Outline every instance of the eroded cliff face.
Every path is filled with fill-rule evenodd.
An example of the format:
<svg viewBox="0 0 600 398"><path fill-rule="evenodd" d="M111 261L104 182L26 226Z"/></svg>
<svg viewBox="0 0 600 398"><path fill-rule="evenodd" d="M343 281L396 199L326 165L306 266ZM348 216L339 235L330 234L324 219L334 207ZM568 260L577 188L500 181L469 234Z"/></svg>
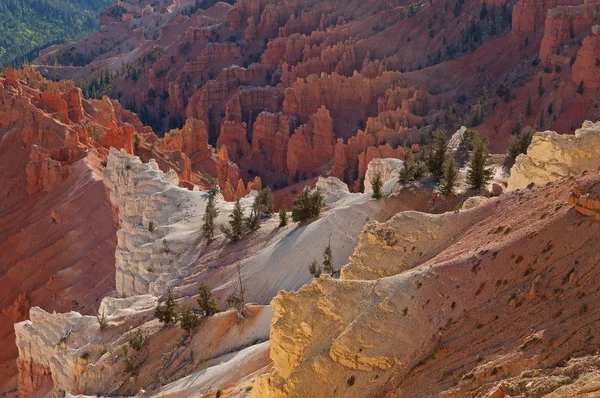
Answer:
<svg viewBox="0 0 600 398"><path fill-rule="evenodd" d="M270 307L248 306L246 319L238 321L235 311L220 313L205 320L193 336L177 328L164 328L153 318L158 299L154 296L143 295L122 299L104 298L98 312L106 317L106 327L102 329L96 316L83 316L76 312L64 314L50 314L37 307L31 308L29 320L15 325L19 355L19 392L24 396L37 396L54 391L65 391L71 394L98 395L135 395L142 388L149 392L193 373L215 372L217 380L226 383L228 379L235 382L267 365L269 359L263 354L268 345L255 345L268 339L269 324L272 314ZM177 385L176 391L180 394L191 388L198 393L207 393L219 387L204 383L195 384L193 379L182 385ZM232 360L237 370L228 376L222 368L235 356L229 354L244 350L248 346L253 346L255 352L245 353L243 360ZM139 333L144 337L143 345L139 351L129 344L131 337ZM128 363L136 369L135 376L127 371Z"/></svg>
<svg viewBox="0 0 600 398"><path fill-rule="evenodd" d="M511 174L508 183L508 189L512 190L525 187L531 183L544 184L562 178L577 175L586 170L593 170L600 167L600 158L597 151L600 146L600 123L585 121L581 128L576 130L574 135L563 135L549 131L535 133L526 155L519 155L511 170Z"/></svg>
<svg viewBox="0 0 600 398"><path fill-rule="evenodd" d="M257 380L253 393L255 397L318 396L329 395L355 397L391 395L416 396L424 395L449 396L482 395L505 396L506 390L499 381L510 378L512 391L526 391L516 380L527 380L524 370L542 367L555 367L565 356L590 354L593 350L586 341L598 339L578 325L590 323L590 303L597 299L595 283L588 276L597 272L598 252L588 244L600 240L600 224L593 218L575 211L565 203L571 192L581 186L597 186L600 175L594 172L577 178L523 191L509 193L469 210L435 216L408 212L399 214L387 223L369 225L363 233L349 265L344 268L340 281L324 276L295 293L281 292L272 302L274 314L271 332L272 371ZM531 386L537 391L541 387L537 382Z"/></svg>

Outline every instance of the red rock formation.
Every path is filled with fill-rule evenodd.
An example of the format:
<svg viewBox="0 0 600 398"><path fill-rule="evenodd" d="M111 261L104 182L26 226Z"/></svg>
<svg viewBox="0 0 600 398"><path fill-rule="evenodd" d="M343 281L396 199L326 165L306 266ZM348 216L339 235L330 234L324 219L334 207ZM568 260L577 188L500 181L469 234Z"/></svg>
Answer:
<svg viewBox="0 0 600 398"><path fill-rule="evenodd" d="M576 0L519 0L513 8L512 15L512 31L516 33L519 32L533 32L538 31L544 24L546 17L546 12L553 8L564 5L573 5L580 4L580 1Z"/></svg>
<svg viewBox="0 0 600 398"><path fill-rule="evenodd" d="M217 148L221 149L224 147L228 147L231 154L231 158L233 161L237 161L249 153L251 148L247 138L247 127L246 123L239 124L234 122L224 121L221 126L221 131L217 143Z"/></svg>
<svg viewBox="0 0 600 398"><path fill-rule="evenodd" d="M107 148L113 147L117 149L125 149L128 153L133 154L134 142L134 136L136 132L133 126L126 124L121 127L117 127L117 124L111 123L109 130L105 134L101 135L98 141L101 145Z"/></svg>
<svg viewBox="0 0 600 398"><path fill-rule="evenodd" d="M595 88L600 86L600 68L598 64L600 59L600 26L596 25L592 28L592 35L586 37L583 41L572 68L571 75L572 80L576 85L583 81L586 88Z"/></svg>
<svg viewBox="0 0 600 398"><path fill-rule="evenodd" d="M26 170L27 178L27 193L31 195L41 190L46 192L50 192L56 188L60 183L68 177L69 173L69 167L56 160L52 159L48 151L41 151L37 144L31 147L30 161L27 166Z"/></svg>
<svg viewBox="0 0 600 398"><path fill-rule="evenodd" d="M27 80L37 86L38 82L49 84L38 77L24 79L30 71L8 72L8 80L0 78L0 195L0 223L3 227L0 236L0 346L0 390L7 391L17 386L8 383L16 381L17 370L13 323L25 319L30 306L41 306L50 311L68 311L73 309L89 314L93 313L98 299L114 288L114 253L116 242L116 226L101 177L102 148L96 149L92 140L86 148L79 140L80 132L57 120L56 108L49 109L37 89L17 82ZM28 377L20 380L24 389L44 393L48 376L46 370L21 362L19 366L27 368ZM71 92L72 86L60 83L53 87L53 99L62 99L54 104L64 105ZM81 112L82 123L103 128L93 119Z"/></svg>
<svg viewBox="0 0 600 398"><path fill-rule="evenodd" d="M229 160L227 147L224 145L220 147L218 154L217 177L220 188L224 198L228 201L234 200L235 197L234 184L237 184L240 179L239 174L239 170L236 165Z"/></svg>
<svg viewBox="0 0 600 398"><path fill-rule="evenodd" d="M261 112L258 116L254 124L252 134L252 150L259 154L253 161L258 166L258 170L264 170L270 172L278 172L287 174L287 152L289 139L294 129L295 122L294 117L280 113Z"/></svg>
<svg viewBox="0 0 600 398"><path fill-rule="evenodd" d="M309 172L319 167L331 159L334 154L334 148L333 121L328 110L323 106L317 110L315 114L311 116L309 122L295 130L288 143L287 161L288 179L290 182L297 181L299 177L303 177Z"/></svg>
<svg viewBox="0 0 600 398"><path fill-rule="evenodd" d="M588 28L596 19L600 15L600 11L596 4L592 3L586 3L586 4L574 6L565 6L554 8L548 11L545 24L544 33L540 49L540 59L544 62L550 61L551 56L556 53L562 42L568 40Z"/></svg>
<svg viewBox="0 0 600 398"><path fill-rule="evenodd" d="M186 122L182 129L174 129L165 135L160 144L162 149L168 151L178 150L183 152L196 162L208 159L212 155L212 150L208 143L208 133L204 122L190 117Z"/></svg>

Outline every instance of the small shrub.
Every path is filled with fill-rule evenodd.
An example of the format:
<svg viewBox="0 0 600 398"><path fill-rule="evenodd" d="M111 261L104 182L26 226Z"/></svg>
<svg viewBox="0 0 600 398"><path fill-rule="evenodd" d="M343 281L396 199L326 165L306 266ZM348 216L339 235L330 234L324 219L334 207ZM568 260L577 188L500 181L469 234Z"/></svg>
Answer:
<svg viewBox="0 0 600 398"><path fill-rule="evenodd" d="M509 225L508 225L504 227L503 232L504 235L508 235L511 231L512 227Z"/></svg>
<svg viewBox="0 0 600 398"><path fill-rule="evenodd" d="M129 341L129 345L137 351L138 351L142 350L145 346L146 345L147 337L143 331L139 328L134 332L132 333L130 338Z"/></svg>
<svg viewBox="0 0 600 398"><path fill-rule="evenodd" d="M282 206L279 211L279 218L280 220L279 227L283 227L287 226L288 222L287 209L284 207L286 206Z"/></svg>
<svg viewBox="0 0 600 398"><path fill-rule="evenodd" d="M136 376L138 375L138 371L136 366L133 361L129 356L127 347L123 345L122 352L123 356L125 365L125 372L130 374L130 376Z"/></svg>
<svg viewBox="0 0 600 398"><path fill-rule="evenodd" d="M308 266L310 274L314 276L312 277L318 278L322 274L322 270L316 259L313 259L312 261Z"/></svg>
<svg viewBox="0 0 600 398"><path fill-rule="evenodd" d="M154 222L151 219L148 224L148 231L150 232L154 232L155 228Z"/></svg>
<svg viewBox="0 0 600 398"><path fill-rule="evenodd" d="M253 386L254 385L250 384L246 386L245 389L246 392L249 392L253 390Z"/></svg>
<svg viewBox="0 0 600 398"><path fill-rule="evenodd" d="M100 330L104 330L108 329L108 321L104 311L103 309L102 314L97 313L96 315L98 323L100 327Z"/></svg>
<svg viewBox="0 0 600 398"><path fill-rule="evenodd" d="M354 385L355 381L355 377L356 376L352 375L347 379L347 384L350 388L351 387Z"/></svg>
<svg viewBox="0 0 600 398"><path fill-rule="evenodd" d="M90 357L90 353L88 352L83 353L80 357L82 359L87 361Z"/></svg>
<svg viewBox="0 0 600 398"><path fill-rule="evenodd" d="M216 392L215 396L216 398L220 398L221 397L223 393L222 389L218 389Z"/></svg>

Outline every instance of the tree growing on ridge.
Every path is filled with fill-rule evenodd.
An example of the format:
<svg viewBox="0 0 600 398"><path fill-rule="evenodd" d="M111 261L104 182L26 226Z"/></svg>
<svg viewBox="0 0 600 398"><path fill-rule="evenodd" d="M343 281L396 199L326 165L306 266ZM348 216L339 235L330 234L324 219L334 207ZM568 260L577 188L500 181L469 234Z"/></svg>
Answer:
<svg viewBox="0 0 600 398"><path fill-rule="evenodd" d="M474 147L469 166L469 169L467 173L467 181L474 189L480 189L492 178L492 170L486 167L486 163L488 154L488 145L486 141L480 138L474 143Z"/></svg>
<svg viewBox="0 0 600 398"><path fill-rule="evenodd" d="M200 312L204 316L210 316L215 314L221 311L215 298L212 291L209 286L205 284L201 284L199 287L199 295L197 300Z"/></svg>
<svg viewBox="0 0 600 398"><path fill-rule="evenodd" d="M233 211L230 215L229 226L227 227L223 226L221 227L223 232L231 241L236 241L240 240L243 235L245 231L244 218L240 200L238 199L235 203Z"/></svg>
<svg viewBox="0 0 600 398"><path fill-rule="evenodd" d="M214 230L215 226L214 221L218 213L215 204L216 189L215 191L214 189L209 191L209 196L207 204L203 218L203 223L202 230L205 237L209 243L214 239Z"/></svg>
<svg viewBox="0 0 600 398"><path fill-rule="evenodd" d="M177 305L174 297L170 288L167 288L167 293L165 302L159 302L156 308L155 313L155 317L159 319L160 322L166 325L173 324L177 322Z"/></svg>
<svg viewBox="0 0 600 398"><path fill-rule="evenodd" d="M241 268L238 262L237 267L237 278L233 280L234 290L228 297L226 301L231 307L236 309L239 320L245 318L245 309L246 307L244 295L245 293L245 289L243 285L243 281L241 275Z"/></svg>
<svg viewBox="0 0 600 398"><path fill-rule="evenodd" d="M447 160L444 166L444 172L440 183L439 190L443 195L448 196L453 194L455 189L458 172L456 162L451 156Z"/></svg>
<svg viewBox="0 0 600 398"><path fill-rule="evenodd" d="M324 197L318 188L312 191L306 186L302 192L294 199L292 213L292 219L297 222L302 222L319 216L324 205Z"/></svg>
<svg viewBox="0 0 600 398"><path fill-rule="evenodd" d="M445 132L439 130L434 132L432 138L426 146L424 152L425 163L429 171L434 177L439 179L443 174L443 167L446 157L446 152L447 144Z"/></svg>
<svg viewBox="0 0 600 398"><path fill-rule="evenodd" d="M279 221L280 219L279 227L285 227L288 223L288 219L287 210L285 206L282 206L279 210Z"/></svg>
<svg viewBox="0 0 600 398"><path fill-rule="evenodd" d="M383 184L382 180L381 175L380 173L377 173L372 184L372 189L373 191L371 196L377 200L381 199L382 196L382 192L381 192Z"/></svg>

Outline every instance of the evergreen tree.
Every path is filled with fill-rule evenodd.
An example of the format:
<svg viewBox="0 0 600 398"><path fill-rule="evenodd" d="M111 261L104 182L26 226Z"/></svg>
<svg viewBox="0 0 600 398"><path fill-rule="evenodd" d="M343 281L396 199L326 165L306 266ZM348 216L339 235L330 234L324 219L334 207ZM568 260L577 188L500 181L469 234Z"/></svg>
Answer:
<svg viewBox="0 0 600 398"><path fill-rule="evenodd" d="M317 189L312 191L306 186L302 193L300 194L294 199L292 213L292 219L297 222L302 222L319 216L324 205L324 198L319 189Z"/></svg>
<svg viewBox="0 0 600 398"><path fill-rule="evenodd" d="M382 197L382 192L381 192L383 184L382 180L381 175L380 173L377 173L374 180L372 184L372 188L373 192L372 193L372 197L378 200Z"/></svg>
<svg viewBox="0 0 600 398"><path fill-rule="evenodd" d="M284 205L279 210L279 218L280 220L279 227L285 227L288 223L288 218L287 211Z"/></svg>
<svg viewBox="0 0 600 398"><path fill-rule="evenodd" d="M323 268L322 268L324 273L334 276L336 275L336 270L335 270L333 262L331 244L329 240L328 246L325 248L323 256Z"/></svg>
<svg viewBox="0 0 600 398"><path fill-rule="evenodd" d="M488 15L487 5L485 1L484 1L482 5L482 7L480 13L480 18L481 20L485 19Z"/></svg>
<svg viewBox="0 0 600 398"><path fill-rule="evenodd" d="M434 133L432 138L425 148L425 152L424 156L426 165L430 173L436 178L440 178L443 173L443 167L446 156L446 147L447 149L446 134L440 130Z"/></svg>
<svg viewBox="0 0 600 398"><path fill-rule="evenodd" d="M159 302L155 311L155 317L159 319L159 321L166 325L174 324L177 320L177 305L173 296L170 288L167 288L167 294L166 298L165 303Z"/></svg>
<svg viewBox="0 0 600 398"><path fill-rule="evenodd" d="M492 178L492 171L485 166L488 154L488 147L487 142L483 139L478 139L474 144L473 152L471 158L467 175L467 181L474 189L480 189Z"/></svg>
<svg viewBox="0 0 600 398"><path fill-rule="evenodd" d="M545 91L544 87L543 86L543 82L542 77L539 78L538 89L538 93L539 97L542 97Z"/></svg>
<svg viewBox="0 0 600 398"><path fill-rule="evenodd" d="M229 227L222 226L222 230L227 236L230 240L235 241L239 241L244 234L245 230L244 218L240 200L238 199L235 203L233 211L229 217Z"/></svg>
<svg viewBox="0 0 600 398"><path fill-rule="evenodd" d="M458 176L458 172L455 160L450 157L446 162L444 166L444 171L441 182L439 187L440 193L447 196L452 195L454 191L456 185L456 181Z"/></svg>
<svg viewBox="0 0 600 398"><path fill-rule="evenodd" d="M578 94L583 95L585 90L584 82L585 81L581 80L578 86L577 91Z"/></svg>
<svg viewBox="0 0 600 398"><path fill-rule="evenodd" d="M271 190L267 187L258 194L253 204L250 215L246 221L247 227L251 230L256 230L260 228L260 224L261 220L265 217L271 217L274 213L274 201L273 196Z"/></svg>
<svg viewBox="0 0 600 398"><path fill-rule="evenodd" d="M209 243L214 239L214 230L215 226L214 221L218 213L216 208L215 203L216 190L209 191L209 196L203 218L203 223L202 230L205 237Z"/></svg>
<svg viewBox="0 0 600 398"><path fill-rule="evenodd" d="M520 154L526 154L528 148L530 144L535 131L532 127L529 126L524 128L517 134L512 136L509 142L508 150L507 151L507 155L512 158L516 158Z"/></svg>
<svg viewBox="0 0 600 398"><path fill-rule="evenodd" d="M234 279L233 283L234 287L234 291L229 295L226 301L231 307L236 309L238 314L238 318L245 318L245 301L244 296L245 290L242 279L241 274L241 268L238 262L237 269L237 279Z"/></svg>
<svg viewBox="0 0 600 398"><path fill-rule="evenodd" d="M316 259L313 259L312 261L308 266L310 274L314 276L313 277L317 278L322 274L322 270Z"/></svg>
<svg viewBox="0 0 600 398"><path fill-rule="evenodd" d="M199 295L197 300L200 312L204 316L211 316L221 311L215 298L212 291L209 286L205 284L201 284L199 287Z"/></svg>
<svg viewBox="0 0 600 398"><path fill-rule="evenodd" d="M200 321L199 317L194 313L190 305L186 304L180 310L179 315L179 319L180 327L185 330L190 334L191 334L194 329L199 325Z"/></svg>
<svg viewBox="0 0 600 398"><path fill-rule="evenodd" d="M476 126L480 124L481 124L483 117L483 113L481 104L479 102L474 106L473 110L473 114L471 122L471 126Z"/></svg>
<svg viewBox="0 0 600 398"><path fill-rule="evenodd" d="M403 166L399 173L398 182L404 185L408 183L416 180L420 178L423 173L423 167L422 163L415 163L414 158L412 151L409 147L404 147L403 150L402 161L403 159Z"/></svg>

